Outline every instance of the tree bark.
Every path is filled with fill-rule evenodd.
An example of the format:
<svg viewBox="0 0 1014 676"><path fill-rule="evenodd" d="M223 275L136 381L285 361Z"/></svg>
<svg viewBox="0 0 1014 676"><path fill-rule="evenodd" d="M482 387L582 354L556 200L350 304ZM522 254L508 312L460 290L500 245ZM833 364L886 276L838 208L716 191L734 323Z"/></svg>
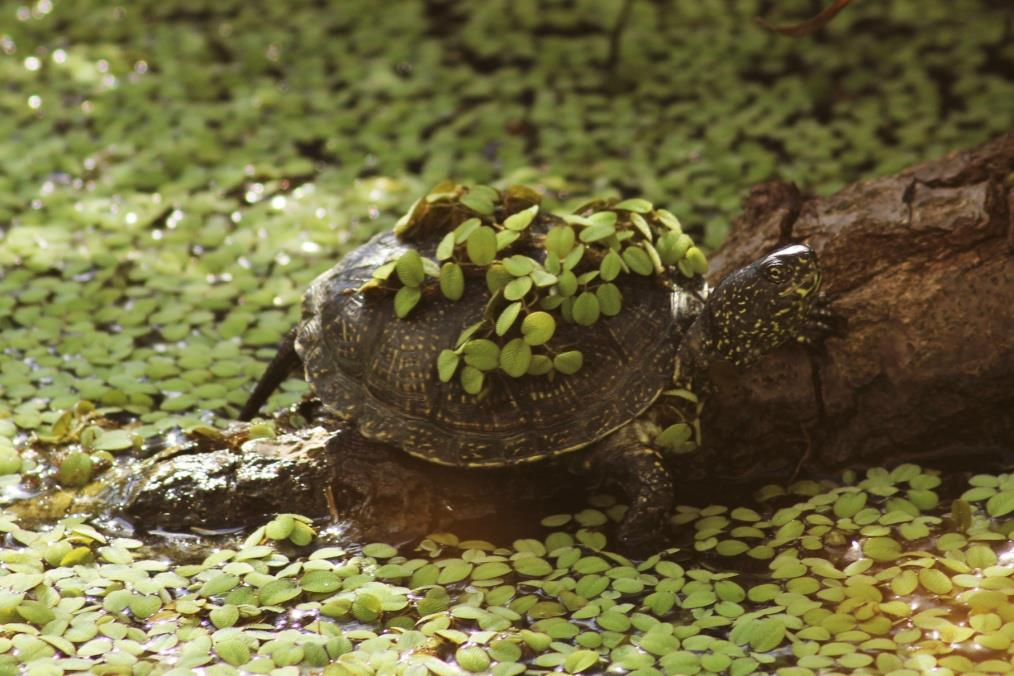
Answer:
<svg viewBox="0 0 1014 676"><path fill-rule="evenodd" d="M680 501L729 488L723 480L784 479L798 469L840 467L849 464L891 464L908 459L930 462L935 455L987 451L991 462L1013 463L995 452L1014 445L1014 141L1013 132L983 145L879 179L856 183L829 197L805 197L790 183L769 183L753 189L726 245L712 258L712 281L775 247L795 240L810 243L820 258L830 306L843 320L818 353L809 356L798 347L781 348L744 373L734 373L718 365L711 370L719 390L705 406L703 450L672 460ZM242 426L231 449L177 456L155 464L148 476L120 492L129 516L148 527L224 526L279 512L332 513L367 538L406 539L451 526L461 534L475 521L477 537L510 536L513 523L533 525L530 515L552 509L547 503L561 500L563 509L580 510L588 480L570 475L563 463L509 471L454 470L417 460L395 449L363 439L350 429L334 422L330 429L305 430L293 436L242 443Z"/></svg>

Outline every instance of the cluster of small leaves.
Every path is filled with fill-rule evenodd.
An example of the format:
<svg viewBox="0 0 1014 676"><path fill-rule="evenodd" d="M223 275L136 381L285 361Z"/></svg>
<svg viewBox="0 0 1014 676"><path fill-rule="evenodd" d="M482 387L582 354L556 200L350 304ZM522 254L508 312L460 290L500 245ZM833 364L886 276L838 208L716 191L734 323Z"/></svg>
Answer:
<svg viewBox="0 0 1014 676"><path fill-rule="evenodd" d="M6 541L0 569L0 669L22 664L59 671L124 668L138 672L295 673L297 669L323 669L327 674L488 672L504 676L526 672L765 673L800 676L827 671L986 673L1014 669L1014 548L1014 475L976 475L952 501L940 494L940 476L910 464L888 470L874 467L861 477L847 471L841 483L805 481L762 488L750 505L679 506L673 517L681 543L639 562L610 551L605 533L627 509L604 495L580 512L545 517L546 534L512 541L508 546L441 533L424 538L412 554L380 542L353 549L303 541L297 550L284 543L306 518L282 514L232 546L218 546L199 563L181 565L147 557L142 540L109 537L80 519L67 519L41 532L25 529L7 517L0 518Z"/></svg>
<svg viewBox="0 0 1014 676"><path fill-rule="evenodd" d="M506 208L507 199L493 187L479 185L465 188L444 181L422 200L427 210L420 210L418 201L394 229L411 241L412 231L425 229L424 218L433 212L431 205L439 205L462 216L441 236L432 260L411 246L373 272L373 278L364 288L397 288L393 301L397 317L406 319L423 298L426 278L432 278L446 301L456 302L462 298L468 280L483 275L489 298L480 320L463 330L454 347L442 350L437 361L438 378L446 383L459 373L462 388L471 395L482 391L486 373L497 370L509 376L573 374L582 367L584 356L580 350L554 351L551 343L559 317L566 322L589 328L601 318L619 315L624 297L616 281L623 275L671 279L674 274L689 278L707 272L707 259L671 213L639 198L590 202L562 216L545 212L538 202L538 192L522 186L511 186L506 191L528 197L516 211Z"/></svg>
<svg viewBox="0 0 1014 676"><path fill-rule="evenodd" d="M263 537L273 541L287 541L297 546L305 546L309 544L316 534L311 525L312 519L296 514L280 514L260 529L256 531L249 538L253 540L258 540Z"/></svg>
<svg viewBox="0 0 1014 676"><path fill-rule="evenodd" d="M683 419L673 423L661 430L654 440L654 446L670 454L682 454L689 453L700 447L702 440L700 417L704 404L696 394L686 389L679 388L663 391L663 402L676 402L664 404L670 406L669 410L675 412L676 416Z"/></svg>

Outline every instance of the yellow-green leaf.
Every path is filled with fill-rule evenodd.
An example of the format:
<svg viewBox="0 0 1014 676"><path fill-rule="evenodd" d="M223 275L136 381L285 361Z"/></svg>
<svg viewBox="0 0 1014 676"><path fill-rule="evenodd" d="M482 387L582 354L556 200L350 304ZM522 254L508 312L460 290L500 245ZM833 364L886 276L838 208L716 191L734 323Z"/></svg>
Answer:
<svg viewBox="0 0 1014 676"><path fill-rule="evenodd" d="M504 220L503 224L506 229L516 231L522 231L529 227L539 210L539 205L534 205L524 210L516 213L509 216Z"/></svg>
<svg viewBox="0 0 1014 676"><path fill-rule="evenodd" d="M498 364L499 348L493 341L486 339L477 339L468 341L463 348L466 364L484 371L495 369Z"/></svg>
<svg viewBox="0 0 1014 676"><path fill-rule="evenodd" d="M495 331L497 335L502 336L508 332L518 317L523 306L521 302L513 302L506 307L501 313L497 319L495 326Z"/></svg>
<svg viewBox="0 0 1014 676"><path fill-rule="evenodd" d="M613 206L614 209L635 212L641 214L650 212L654 208L650 201L640 198L632 198L620 202Z"/></svg>
<svg viewBox="0 0 1014 676"><path fill-rule="evenodd" d="M496 232L493 228L484 225L477 228L468 238L466 242L466 252L470 261L477 266L487 266L495 259L497 250Z"/></svg>
<svg viewBox="0 0 1014 676"><path fill-rule="evenodd" d="M460 380L462 387L467 393L475 395L481 391L484 379L483 372L471 366L466 366L461 370Z"/></svg>
<svg viewBox="0 0 1014 676"><path fill-rule="evenodd" d="M612 317L618 314L622 307L622 294L617 286L611 283L607 283L599 286L596 290L595 294L602 314Z"/></svg>
<svg viewBox="0 0 1014 676"><path fill-rule="evenodd" d="M573 350L560 353L553 358L553 365L556 370L562 373L569 375L576 373L583 366L583 354L577 350Z"/></svg>
<svg viewBox="0 0 1014 676"><path fill-rule="evenodd" d="M519 377L525 374L528 370L532 355L531 348L522 338L515 338L508 342L500 351L499 360L500 367L504 372L513 377Z"/></svg>
<svg viewBox="0 0 1014 676"><path fill-rule="evenodd" d="M445 262L440 270L439 283L443 295L450 300L455 301L459 300L463 295L465 279L462 269L457 263L451 262Z"/></svg>
<svg viewBox="0 0 1014 676"><path fill-rule="evenodd" d="M599 301L594 293L586 291L579 295L575 301L572 311L574 323L584 326L591 326L599 319L600 313Z"/></svg>
<svg viewBox="0 0 1014 676"><path fill-rule="evenodd" d="M521 325L521 332L526 343L533 346L543 345L549 341L555 333L556 325L555 319L549 313L541 311L536 311L526 316Z"/></svg>
<svg viewBox="0 0 1014 676"><path fill-rule="evenodd" d="M460 358L458 354L453 351L448 349L444 349L439 353L437 361L438 375L440 381L445 382L449 382L453 376L460 362Z"/></svg>
<svg viewBox="0 0 1014 676"><path fill-rule="evenodd" d="M397 291L394 300L394 305L395 313L398 318L405 318L418 303L421 298L421 292L419 288L414 286L404 286Z"/></svg>
<svg viewBox="0 0 1014 676"><path fill-rule="evenodd" d="M402 254L397 260L395 268L398 277L402 284L408 287L416 287L420 285L424 278L424 272L422 260L418 252L413 249L409 249Z"/></svg>

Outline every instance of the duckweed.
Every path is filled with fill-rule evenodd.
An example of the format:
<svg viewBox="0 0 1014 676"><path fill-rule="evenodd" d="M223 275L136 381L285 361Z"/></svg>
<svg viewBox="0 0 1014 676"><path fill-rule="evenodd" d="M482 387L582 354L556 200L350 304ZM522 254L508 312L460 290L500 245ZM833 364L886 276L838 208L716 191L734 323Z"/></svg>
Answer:
<svg viewBox="0 0 1014 676"><path fill-rule="evenodd" d="M747 187L770 178L789 179L819 193L975 143L1009 126L1013 98L1004 8L988 1L853 3L815 39L791 41L754 28L758 3L633 3L616 68L602 68L616 7L593 0L539 4L398 2L382 13L371 3L199 3L170 0L148 7L84 1L15 3L0 10L0 130L0 458L0 487L16 498L43 481L81 486L125 455L156 452L181 429L207 436L230 421L296 315L303 288L348 248L393 225L415 197L450 175L471 183L536 184L547 207L573 211L572 194L644 195L615 203L637 230L654 203L673 205L672 222L693 224L702 248L676 233L602 259L593 296L571 272L588 247L616 235L611 216L595 214L552 235L562 270L524 272L524 260L490 268L490 286L557 285L587 323L622 310L609 284L625 266L642 275L676 263L687 276L707 270L703 251L720 243ZM522 541L487 543L436 533L412 549L330 542L325 525L285 513L194 563L169 561L144 542L75 517L32 528L0 515L0 671L194 672L458 673L463 668L506 675L532 670L806 674L861 669L886 673L1011 671L1014 483L1010 475L976 475L952 496L936 473L906 464L828 481L765 487L750 504L681 505L672 516L681 541L643 562L610 551L607 537L623 506L601 500L574 514L553 514ZM530 225L529 206L505 219L503 231L450 242L482 262ZM582 354L532 355L528 373L575 372ZM535 311L520 322L524 343L535 348L552 337L552 326ZM307 386L293 378L269 402L277 410L301 400ZM481 216L493 210L488 192L466 195L467 206ZM457 274L451 269L437 276L448 299L458 294ZM480 390L483 372L466 363L471 388ZM778 14L803 16L810 10L789 1ZM251 434L274 435L268 422Z"/></svg>
<svg viewBox="0 0 1014 676"><path fill-rule="evenodd" d="M608 549L608 534L619 518L606 514L616 502L603 495L578 514L546 517L541 534L507 543L460 540L451 533L433 534L407 550L373 542L356 551L324 543L316 532L302 545L290 541L292 528L313 523L300 515L280 515L238 541L234 536L198 563L180 564L150 555L144 541L107 535L79 518L67 518L46 529L28 530L9 517L0 518L3 534L0 615L8 634L0 643L0 663L68 671L123 664L147 671L178 673L204 666L227 666L258 673L283 667L320 668L330 674L367 672L398 663L403 671L520 673L527 669L580 673L606 670L796 674L835 669L997 671L1014 669L1011 522L988 514L985 494L969 504L970 524L958 525L940 505L918 513L928 532L915 541L901 536L902 523L873 530L839 514L842 497L864 493L873 524L891 512L891 495L930 483L941 504L967 493L939 494L938 473L907 464L891 471L874 467L863 477L848 471L840 480L763 487L747 505L679 505L672 520L681 524L675 546L637 562ZM747 551L715 551L748 522L752 539L771 550L761 563ZM1010 490L1014 474L988 476L997 491ZM716 539L717 547L695 546Z"/></svg>

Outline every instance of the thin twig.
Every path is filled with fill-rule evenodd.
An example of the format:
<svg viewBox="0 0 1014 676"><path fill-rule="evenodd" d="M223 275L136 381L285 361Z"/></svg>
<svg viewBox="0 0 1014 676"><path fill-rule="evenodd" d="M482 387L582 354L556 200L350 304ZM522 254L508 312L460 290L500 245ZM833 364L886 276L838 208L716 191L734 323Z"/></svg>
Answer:
<svg viewBox="0 0 1014 676"><path fill-rule="evenodd" d="M607 59L607 68L609 72L613 72L619 61L622 34L629 19L634 0L624 0L616 21L610 33L609 40L609 47Z"/></svg>
<svg viewBox="0 0 1014 676"><path fill-rule="evenodd" d="M329 513L332 519L332 522L337 523L339 520L339 513L337 509L336 501L334 496L332 487L329 482L324 489L324 493L328 508Z"/></svg>
<svg viewBox="0 0 1014 676"><path fill-rule="evenodd" d="M847 6L851 0L835 0L832 5L826 8L818 14L802 22L796 24L780 26L774 26L761 17L754 17L757 23L768 30L792 37L801 37L809 35L823 27L832 20L834 16Z"/></svg>

